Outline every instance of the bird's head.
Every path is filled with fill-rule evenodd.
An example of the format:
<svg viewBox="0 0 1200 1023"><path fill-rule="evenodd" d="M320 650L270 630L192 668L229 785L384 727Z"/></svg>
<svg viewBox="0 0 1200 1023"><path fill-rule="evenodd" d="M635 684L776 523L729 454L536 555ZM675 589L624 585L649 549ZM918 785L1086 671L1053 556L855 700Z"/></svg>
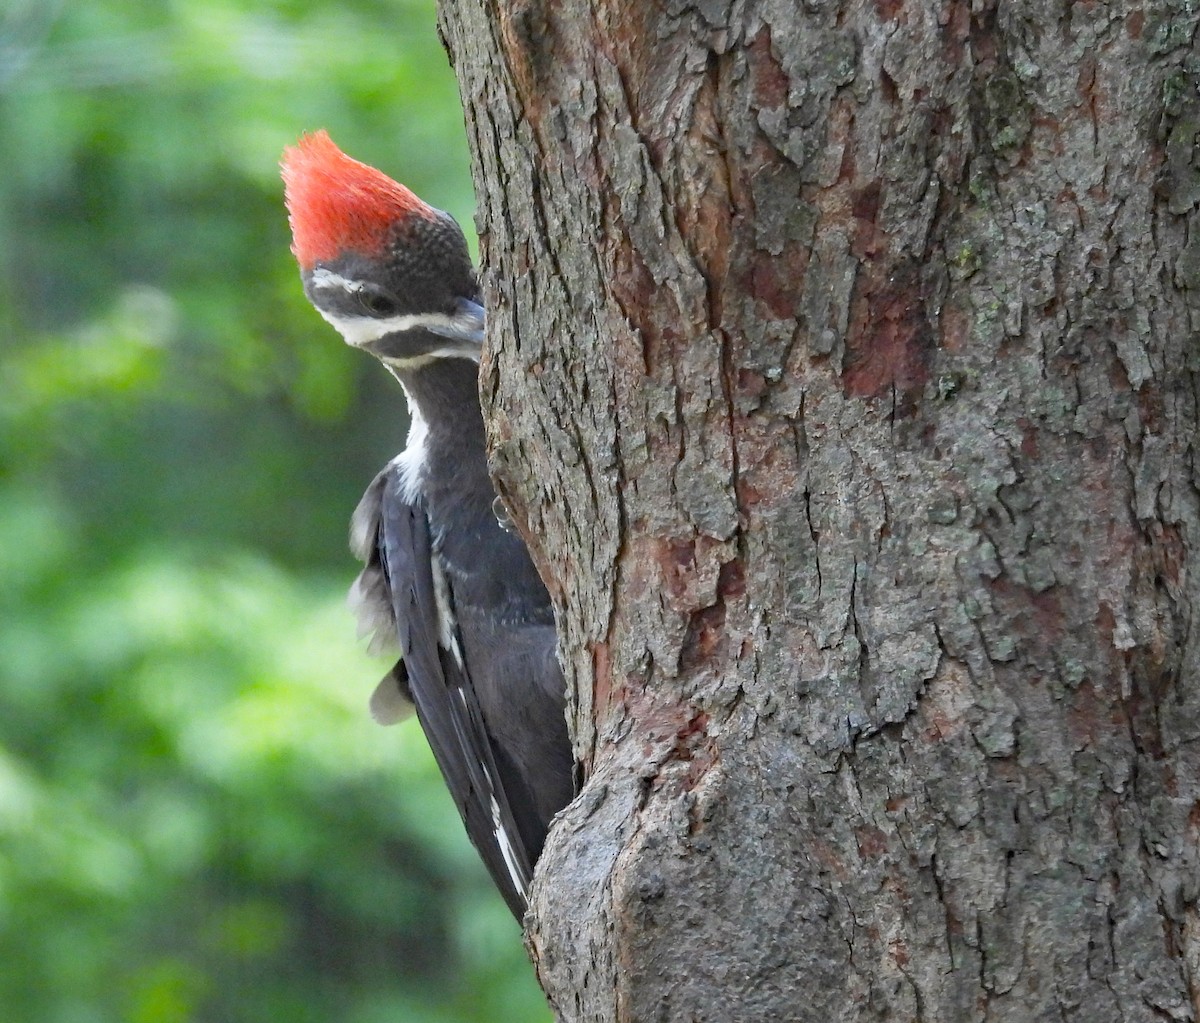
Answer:
<svg viewBox="0 0 1200 1023"><path fill-rule="evenodd" d="M307 135L283 153L282 172L293 240L292 250L299 263L306 294L319 313L353 346L367 350L397 371L415 369L443 356L478 360L483 333L483 314L476 280L463 232L451 216L428 205L405 187L379 171L345 155L323 130Z"/></svg>

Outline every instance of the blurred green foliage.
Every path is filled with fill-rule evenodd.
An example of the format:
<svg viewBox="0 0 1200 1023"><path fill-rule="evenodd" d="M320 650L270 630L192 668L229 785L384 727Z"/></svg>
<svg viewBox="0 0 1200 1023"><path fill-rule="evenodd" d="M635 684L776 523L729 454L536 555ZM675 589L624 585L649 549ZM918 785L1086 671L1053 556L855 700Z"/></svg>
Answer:
<svg viewBox="0 0 1200 1023"><path fill-rule="evenodd" d="M549 1019L513 923L476 862L416 724L383 730L369 722L365 700L384 667L361 653L342 596L355 571L345 545L347 516L373 472L402 445L406 427L399 392L374 364L346 349L304 301L291 257L276 162L301 131L324 126L347 152L384 168L469 224L472 197L456 87L437 41L432 0L340 3L152 0L12 0L0 10L0 667L0 1019L17 1023L146 1023L532 1021Z"/></svg>

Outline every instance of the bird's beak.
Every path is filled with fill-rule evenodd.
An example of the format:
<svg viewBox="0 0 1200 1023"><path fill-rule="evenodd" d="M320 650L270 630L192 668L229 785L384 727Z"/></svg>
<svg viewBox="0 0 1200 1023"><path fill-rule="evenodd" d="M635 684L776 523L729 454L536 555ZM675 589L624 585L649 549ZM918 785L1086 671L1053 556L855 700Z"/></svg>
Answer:
<svg viewBox="0 0 1200 1023"><path fill-rule="evenodd" d="M482 306L474 301L460 299L456 308L448 322L425 327L429 332L455 340L468 341L481 345L484 337L485 314Z"/></svg>

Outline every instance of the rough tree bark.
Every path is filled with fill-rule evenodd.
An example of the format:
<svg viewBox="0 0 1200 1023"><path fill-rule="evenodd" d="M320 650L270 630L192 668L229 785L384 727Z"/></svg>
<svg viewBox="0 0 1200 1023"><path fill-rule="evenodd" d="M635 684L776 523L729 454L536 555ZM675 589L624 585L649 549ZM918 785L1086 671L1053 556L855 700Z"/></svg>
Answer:
<svg viewBox="0 0 1200 1023"><path fill-rule="evenodd" d="M481 372L498 475L555 596L585 789L555 828L539 870L528 940L542 982L562 1021L1194 1019L1200 1002L1200 748L1197 383L1200 366L1200 12L1191 0L1050 3L1033 0L444 0L442 26L461 84L475 158L491 350Z"/></svg>

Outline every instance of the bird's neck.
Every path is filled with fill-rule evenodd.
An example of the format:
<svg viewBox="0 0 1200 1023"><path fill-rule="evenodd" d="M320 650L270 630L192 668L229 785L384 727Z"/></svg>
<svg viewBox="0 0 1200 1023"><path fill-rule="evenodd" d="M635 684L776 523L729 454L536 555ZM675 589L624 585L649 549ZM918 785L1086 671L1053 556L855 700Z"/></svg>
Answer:
<svg viewBox="0 0 1200 1023"><path fill-rule="evenodd" d="M478 395L478 364L470 359L446 357L437 359L416 368L392 368L393 373L403 386L411 408L424 421L431 435L452 434L464 439L478 440L481 450L484 442L483 424Z"/></svg>
<svg viewBox="0 0 1200 1023"><path fill-rule="evenodd" d="M487 469L485 430L478 395L478 364L468 358L440 358L415 368L389 367L405 389L413 419L413 427L406 453L413 480L428 499L486 504L489 509L494 496Z"/></svg>

